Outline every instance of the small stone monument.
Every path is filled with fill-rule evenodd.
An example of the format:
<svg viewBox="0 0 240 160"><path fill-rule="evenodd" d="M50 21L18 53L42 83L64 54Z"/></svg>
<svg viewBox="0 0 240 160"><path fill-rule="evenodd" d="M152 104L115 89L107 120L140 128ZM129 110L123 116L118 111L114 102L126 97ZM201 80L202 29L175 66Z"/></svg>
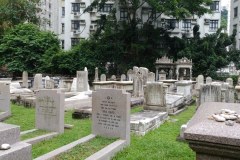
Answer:
<svg viewBox="0 0 240 160"><path fill-rule="evenodd" d="M28 72L27 71L23 71L22 76L22 87L24 88L28 88Z"/></svg>
<svg viewBox="0 0 240 160"><path fill-rule="evenodd" d="M227 78L226 80L226 84L227 83L231 86L233 86L233 79L231 78Z"/></svg>
<svg viewBox="0 0 240 160"><path fill-rule="evenodd" d="M112 75L110 79L112 80L110 81L116 81L117 79L115 75Z"/></svg>
<svg viewBox="0 0 240 160"><path fill-rule="evenodd" d="M93 134L111 138L119 138L127 141L128 145L130 142L130 94L125 92L126 91L115 89L101 89L94 92L93 91L92 100L92 121L93 119L92 132Z"/></svg>
<svg viewBox="0 0 240 160"><path fill-rule="evenodd" d="M142 97L144 95L143 90L143 81L142 74L140 72L136 72L135 74L134 72L133 79L133 97Z"/></svg>
<svg viewBox="0 0 240 160"><path fill-rule="evenodd" d="M206 84L211 84L212 82L212 78L211 77L207 77L206 80Z"/></svg>
<svg viewBox="0 0 240 160"><path fill-rule="evenodd" d="M0 83L0 120L2 120L6 118L11 115L10 100L10 85L9 83L1 82Z"/></svg>
<svg viewBox="0 0 240 160"><path fill-rule="evenodd" d="M204 83L204 76L202 75L198 75L197 80L197 89L199 89L202 83L203 85Z"/></svg>
<svg viewBox="0 0 240 160"><path fill-rule="evenodd" d="M155 73L151 72L149 74L148 72L148 77L147 81L150 82L154 82L155 80Z"/></svg>
<svg viewBox="0 0 240 160"><path fill-rule="evenodd" d="M53 90L41 89L43 90L39 90L36 94L36 128L39 129L45 130L62 133L64 132L64 95L60 90L54 89Z"/></svg>
<svg viewBox="0 0 240 160"><path fill-rule="evenodd" d="M42 81L42 74L36 74L34 78L33 90L38 90L43 88Z"/></svg>
<svg viewBox="0 0 240 160"><path fill-rule="evenodd" d="M148 69L144 67L140 67L139 70L139 71L142 75L143 83L143 85L146 85L147 81L148 74L149 70Z"/></svg>
<svg viewBox="0 0 240 160"><path fill-rule="evenodd" d="M77 71L77 92L89 91L88 90L88 71Z"/></svg>
<svg viewBox="0 0 240 160"><path fill-rule="evenodd" d="M144 109L149 110L162 111L166 112L167 111L166 102L166 89L163 84L163 82L154 82L152 83L147 83L147 85L145 91L144 90L145 104Z"/></svg>
<svg viewBox="0 0 240 160"><path fill-rule="evenodd" d="M216 83L213 83L209 84L204 84L200 86L199 97L199 105L203 104L205 102L220 102L224 101L221 99L223 98L222 96L223 94L221 88L221 84Z"/></svg>
<svg viewBox="0 0 240 160"><path fill-rule="evenodd" d="M183 94L184 97L186 101L186 103L190 102L192 99L192 83L191 81L187 81L183 80L185 81L179 81L175 83L177 87L177 93L182 94Z"/></svg>
<svg viewBox="0 0 240 160"><path fill-rule="evenodd" d="M130 68L127 72L128 81L133 81L133 70L131 69Z"/></svg>
<svg viewBox="0 0 240 160"><path fill-rule="evenodd" d="M94 82L98 82L99 81L98 74L98 67L96 67L95 70L95 77Z"/></svg>
<svg viewBox="0 0 240 160"><path fill-rule="evenodd" d="M73 92L76 92L77 90L77 78L73 78L73 81L71 86L71 90L69 91Z"/></svg>
<svg viewBox="0 0 240 160"><path fill-rule="evenodd" d="M121 81L126 81L126 76L127 75L123 74L121 76Z"/></svg>
<svg viewBox="0 0 240 160"><path fill-rule="evenodd" d="M106 75L105 74L101 74L100 77L100 81L106 81Z"/></svg>

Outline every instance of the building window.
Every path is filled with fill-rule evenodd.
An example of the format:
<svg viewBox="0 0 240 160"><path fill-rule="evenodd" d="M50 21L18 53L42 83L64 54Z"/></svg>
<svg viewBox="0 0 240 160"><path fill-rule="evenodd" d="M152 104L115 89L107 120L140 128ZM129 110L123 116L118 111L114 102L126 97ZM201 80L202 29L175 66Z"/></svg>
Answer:
<svg viewBox="0 0 240 160"><path fill-rule="evenodd" d="M61 27L62 35L65 31L65 25L66 24L62 23L62 29Z"/></svg>
<svg viewBox="0 0 240 160"><path fill-rule="evenodd" d="M216 31L218 28L218 20L210 20L209 23L209 30L212 31Z"/></svg>
<svg viewBox="0 0 240 160"><path fill-rule="evenodd" d="M74 30L79 30L80 28L80 20L72 20L71 23L71 29Z"/></svg>
<svg viewBox="0 0 240 160"><path fill-rule="evenodd" d="M112 9L113 4L106 4L100 9L99 7L99 11L102 12L106 12L107 13L111 11Z"/></svg>
<svg viewBox="0 0 240 160"><path fill-rule="evenodd" d="M72 3L72 12L80 12L80 3Z"/></svg>
<svg viewBox="0 0 240 160"><path fill-rule="evenodd" d="M51 9L51 3L49 3L49 9Z"/></svg>
<svg viewBox="0 0 240 160"><path fill-rule="evenodd" d="M165 22L166 20L167 27L168 29L172 29L179 28L179 22L175 19L166 19Z"/></svg>
<svg viewBox="0 0 240 160"><path fill-rule="evenodd" d="M81 2L83 3L80 3L80 7L82 8L86 8L86 6L85 2Z"/></svg>
<svg viewBox="0 0 240 160"><path fill-rule="evenodd" d="M64 48L64 40L61 40L61 46L63 50Z"/></svg>
<svg viewBox="0 0 240 160"><path fill-rule="evenodd" d="M77 45L80 41L80 38L71 38L71 45L72 47Z"/></svg>
<svg viewBox="0 0 240 160"><path fill-rule="evenodd" d="M182 24L182 28L185 29L191 29L191 20L187 19L183 20Z"/></svg>
<svg viewBox="0 0 240 160"><path fill-rule="evenodd" d="M62 7L62 17L66 16L65 15L65 7Z"/></svg>
<svg viewBox="0 0 240 160"><path fill-rule="evenodd" d="M213 1L211 5L210 4L210 9L213 11L219 11L219 1Z"/></svg>
<svg viewBox="0 0 240 160"><path fill-rule="evenodd" d="M235 7L234 10L234 17L237 17L238 15L238 7Z"/></svg>
<svg viewBox="0 0 240 160"><path fill-rule="evenodd" d="M120 10L120 20L127 20L128 18L128 13L126 9L122 8Z"/></svg>

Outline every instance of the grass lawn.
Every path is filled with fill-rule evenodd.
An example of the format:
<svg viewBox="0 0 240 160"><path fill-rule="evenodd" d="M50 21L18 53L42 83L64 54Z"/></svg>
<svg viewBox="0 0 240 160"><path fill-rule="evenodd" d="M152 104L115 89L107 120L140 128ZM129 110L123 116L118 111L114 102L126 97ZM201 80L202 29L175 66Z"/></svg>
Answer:
<svg viewBox="0 0 240 160"><path fill-rule="evenodd" d="M131 145L120 152L112 159L116 160L136 160L181 160L191 160L195 159L195 153L190 149L186 143L175 141L179 133L180 126L188 121L192 116L195 110L195 106L191 106L191 107L179 115L177 116L172 116L171 119L178 119L174 122L172 121L165 122L161 127L150 132L143 137L131 134ZM82 137L89 135L91 132L91 119L78 120L72 119L72 111L67 111L69 112L65 112L65 123L74 125L73 129L65 129L64 135L63 133L51 139L35 144L32 149L33 158L37 157L53 150L76 140ZM77 160L84 159L101 149L105 146L113 142L115 139L107 139L102 137L98 137L82 145L77 146L70 151L59 156L54 159L57 160ZM25 108L21 106L12 105L12 116L3 122L22 126L21 127L21 131L33 129L35 125L35 112L33 108ZM23 139L34 137L38 135L45 134L45 131L39 131L20 137ZM142 110L141 106L132 109L131 114Z"/></svg>

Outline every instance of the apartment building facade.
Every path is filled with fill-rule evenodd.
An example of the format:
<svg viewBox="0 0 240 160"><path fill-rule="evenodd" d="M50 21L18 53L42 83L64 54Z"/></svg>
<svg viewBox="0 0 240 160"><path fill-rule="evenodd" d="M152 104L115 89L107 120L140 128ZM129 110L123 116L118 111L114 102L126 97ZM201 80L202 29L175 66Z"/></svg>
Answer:
<svg viewBox="0 0 240 160"><path fill-rule="evenodd" d="M239 12L240 6L240 0L231 0L230 9L231 7L230 12L230 26L229 33L232 34L233 32L233 30L236 30L237 31L236 40L236 49L240 49L240 16Z"/></svg>
<svg viewBox="0 0 240 160"><path fill-rule="evenodd" d="M116 1L109 0L99 12L98 9L94 9L90 12L84 12L85 9L91 4L92 0L42 0L44 5L40 7L44 9L42 16L49 21L41 28L52 31L57 34L60 40L63 49L67 50L78 43L83 39L87 39L97 28L97 21L102 14L108 14L112 8L116 7L116 16L119 21L124 20L127 18L126 10L119 5ZM172 36L182 37L182 35L186 35L188 37L192 37L193 35L192 31L195 24L200 25L200 32L202 37L207 34L215 33L220 26L221 14L221 0L213 0L213 5L209 6L213 13L209 14L206 14L201 17L193 16L180 21L173 17L165 16L166 15L161 16L154 21L154 25L157 27L168 26L170 32ZM138 17L141 17L143 23L149 19L149 16L153 16L158 17L157 13L152 14L152 9L146 2L138 11Z"/></svg>

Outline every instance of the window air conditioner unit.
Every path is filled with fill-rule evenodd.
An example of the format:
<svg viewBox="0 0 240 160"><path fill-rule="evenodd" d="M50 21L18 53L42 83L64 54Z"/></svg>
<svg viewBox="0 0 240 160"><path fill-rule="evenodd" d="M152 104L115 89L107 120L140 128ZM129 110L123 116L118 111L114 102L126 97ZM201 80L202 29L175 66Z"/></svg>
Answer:
<svg viewBox="0 0 240 160"><path fill-rule="evenodd" d="M74 16L78 17L79 15L80 17L80 13L78 12L74 12Z"/></svg>
<svg viewBox="0 0 240 160"><path fill-rule="evenodd" d="M80 34L80 30L75 30L74 29L73 34L76 35Z"/></svg>

